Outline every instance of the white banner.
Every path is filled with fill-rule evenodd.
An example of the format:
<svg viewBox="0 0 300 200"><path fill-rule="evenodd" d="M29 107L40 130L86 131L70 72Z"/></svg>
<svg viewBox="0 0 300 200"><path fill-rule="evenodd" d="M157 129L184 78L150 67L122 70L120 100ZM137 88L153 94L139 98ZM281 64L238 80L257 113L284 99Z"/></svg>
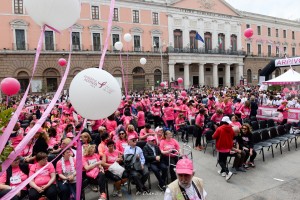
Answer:
<svg viewBox="0 0 300 200"><path fill-rule="evenodd" d="M293 58L276 59L275 62L275 66L278 67L284 66L295 65L300 65L300 57L295 57Z"/></svg>

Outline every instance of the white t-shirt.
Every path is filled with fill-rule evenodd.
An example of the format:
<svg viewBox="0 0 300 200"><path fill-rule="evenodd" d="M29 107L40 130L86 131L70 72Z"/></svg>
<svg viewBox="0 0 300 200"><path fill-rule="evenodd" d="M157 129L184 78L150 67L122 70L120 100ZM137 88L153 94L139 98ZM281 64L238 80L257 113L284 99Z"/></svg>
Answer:
<svg viewBox="0 0 300 200"><path fill-rule="evenodd" d="M186 188L185 189L186 193L188 196L190 200L200 200L200 198L199 198L197 193L195 189L191 183L190 187ZM172 200L172 196L171 191L168 187L165 192L164 199L165 200ZM201 200L205 200L207 195L207 194L204 188L203 189L203 197L201 196L202 199Z"/></svg>

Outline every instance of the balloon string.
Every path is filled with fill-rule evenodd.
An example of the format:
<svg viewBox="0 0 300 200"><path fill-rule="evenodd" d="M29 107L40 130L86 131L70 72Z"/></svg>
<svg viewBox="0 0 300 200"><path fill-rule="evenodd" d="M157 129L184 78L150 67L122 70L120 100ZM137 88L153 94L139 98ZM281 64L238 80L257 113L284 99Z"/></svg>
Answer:
<svg viewBox="0 0 300 200"><path fill-rule="evenodd" d="M4 131L3 135L0 138L0 152L2 152L6 144L15 125L18 120L18 118L25 104L29 91L37 65L42 47L43 43L44 36L45 30L45 26L43 26L41 32L37 47L35 59L32 72L31 78L29 82L28 86L14 114L11 118L11 119Z"/></svg>
<svg viewBox="0 0 300 200"><path fill-rule="evenodd" d="M127 64L126 67L126 89L128 92L128 76L129 78L128 70L129 66L127 65L129 65L128 61L129 59L128 48L128 44L126 43L127 54L127 58L126 63Z"/></svg>
<svg viewBox="0 0 300 200"><path fill-rule="evenodd" d="M99 68L100 69L104 68L103 67L105 56L108 48L109 40L111 36L112 21L114 9L115 4L115 0L111 0L110 9L109 17L108 21L107 32L106 38L103 50L100 61Z"/></svg>
<svg viewBox="0 0 300 200"><path fill-rule="evenodd" d="M121 51L120 52L120 61L122 73L123 82L124 86L125 94L125 98L127 98L127 93L128 95L126 85L126 81L124 77L124 68L122 60Z"/></svg>

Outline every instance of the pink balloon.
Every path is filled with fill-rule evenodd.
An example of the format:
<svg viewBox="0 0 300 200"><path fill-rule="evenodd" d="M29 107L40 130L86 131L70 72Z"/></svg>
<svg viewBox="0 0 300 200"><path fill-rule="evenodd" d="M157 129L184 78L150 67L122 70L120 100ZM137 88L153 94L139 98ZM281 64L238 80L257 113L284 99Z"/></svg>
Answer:
<svg viewBox="0 0 300 200"><path fill-rule="evenodd" d="M165 83L163 82L161 82L160 85L161 87L165 87Z"/></svg>
<svg viewBox="0 0 300 200"><path fill-rule="evenodd" d="M177 80L179 84L183 83L183 79L182 78L178 78Z"/></svg>
<svg viewBox="0 0 300 200"><path fill-rule="evenodd" d="M67 61L63 58L61 58L58 60L58 64L62 67L66 65L67 63Z"/></svg>
<svg viewBox="0 0 300 200"><path fill-rule="evenodd" d="M253 35L253 29L251 28L249 28L244 31L244 36L247 38L251 38Z"/></svg>
<svg viewBox="0 0 300 200"><path fill-rule="evenodd" d="M10 96L14 95L18 93L20 89L20 84L18 80L14 78L6 78L2 80L0 84L1 88L1 91L5 94L9 96Z"/></svg>
<svg viewBox="0 0 300 200"><path fill-rule="evenodd" d="M186 91L182 90L184 91L181 91L181 96L186 97L187 95Z"/></svg>

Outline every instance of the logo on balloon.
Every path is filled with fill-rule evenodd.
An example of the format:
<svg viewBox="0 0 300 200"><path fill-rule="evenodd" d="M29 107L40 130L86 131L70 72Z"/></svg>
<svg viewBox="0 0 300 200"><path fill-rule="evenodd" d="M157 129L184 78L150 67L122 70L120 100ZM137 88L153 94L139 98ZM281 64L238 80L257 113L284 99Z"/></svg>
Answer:
<svg viewBox="0 0 300 200"><path fill-rule="evenodd" d="M95 88L97 87L101 89L102 87L104 91L110 94L115 91L107 85L107 81L104 82L98 81L92 77L85 75L84 77L84 81L90 85L91 87Z"/></svg>

